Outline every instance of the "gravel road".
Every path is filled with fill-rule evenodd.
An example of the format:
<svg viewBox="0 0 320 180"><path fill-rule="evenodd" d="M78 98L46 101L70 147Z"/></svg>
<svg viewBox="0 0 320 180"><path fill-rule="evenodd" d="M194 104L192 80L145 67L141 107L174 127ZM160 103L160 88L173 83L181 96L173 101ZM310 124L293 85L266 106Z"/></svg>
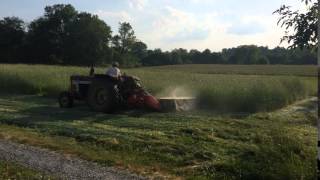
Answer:
<svg viewBox="0 0 320 180"><path fill-rule="evenodd" d="M110 167L102 167L95 163L90 162L73 157L67 157L61 154L51 151L27 145L19 144L11 142L4 140L0 140L0 160L4 160L14 162L23 166L40 171L59 178L64 179L72 180L93 179L102 180L106 179L111 180L116 180L120 179L129 180L147 179L133 174L129 172L122 170L118 170L114 168Z"/></svg>

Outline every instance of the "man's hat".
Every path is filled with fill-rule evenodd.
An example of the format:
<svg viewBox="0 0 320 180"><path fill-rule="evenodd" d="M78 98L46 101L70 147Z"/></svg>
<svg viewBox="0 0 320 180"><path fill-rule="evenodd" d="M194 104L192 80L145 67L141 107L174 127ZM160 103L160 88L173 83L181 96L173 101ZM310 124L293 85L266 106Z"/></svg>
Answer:
<svg viewBox="0 0 320 180"><path fill-rule="evenodd" d="M114 62L113 61L112 66L117 67L119 67L119 63L118 62Z"/></svg>

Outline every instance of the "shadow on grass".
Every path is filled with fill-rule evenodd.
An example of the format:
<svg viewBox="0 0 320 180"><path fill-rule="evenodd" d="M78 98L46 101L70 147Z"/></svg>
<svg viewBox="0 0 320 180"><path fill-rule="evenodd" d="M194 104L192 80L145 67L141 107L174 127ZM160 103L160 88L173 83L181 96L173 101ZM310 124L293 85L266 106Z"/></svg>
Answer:
<svg viewBox="0 0 320 180"><path fill-rule="evenodd" d="M100 113L95 112L91 111L89 107L88 107L83 104L77 104L77 106L73 108L60 108L57 103L52 99L45 98L38 96L29 96L31 95L21 96L12 98L11 97L3 98L8 102L18 102L19 110L11 114L4 115L1 119L1 123L3 123L25 127L32 127L38 124L41 124L53 122L70 122L75 120L79 121L83 121L88 120L89 117L94 117ZM112 115L103 114L104 119L112 118ZM10 106L15 107L18 105L15 104L10 104ZM23 103L28 102L25 104Z"/></svg>

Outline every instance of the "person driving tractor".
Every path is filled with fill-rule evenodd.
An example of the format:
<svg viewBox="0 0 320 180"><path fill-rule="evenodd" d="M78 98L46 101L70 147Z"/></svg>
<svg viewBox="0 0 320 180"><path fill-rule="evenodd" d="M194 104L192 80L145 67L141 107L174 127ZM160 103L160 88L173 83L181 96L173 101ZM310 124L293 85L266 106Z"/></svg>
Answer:
<svg viewBox="0 0 320 180"><path fill-rule="evenodd" d="M106 73L114 82L118 82L121 78L121 72L119 68L119 63L117 62L113 62L112 65L113 66L109 68Z"/></svg>
<svg viewBox="0 0 320 180"><path fill-rule="evenodd" d="M144 89L139 82L139 78L133 76L129 76L125 74L126 73L121 74L118 62L114 62L110 68L103 74L95 74L94 71L93 65L91 65L89 76L77 75L72 75L70 78L71 85L68 91L61 92L59 96L59 103L60 107L66 108L70 108L73 106L74 100L83 100L87 101L89 106L95 111L111 113L115 112L119 108L144 108L151 109L157 111L161 109L159 101L153 96Z"/></svg>

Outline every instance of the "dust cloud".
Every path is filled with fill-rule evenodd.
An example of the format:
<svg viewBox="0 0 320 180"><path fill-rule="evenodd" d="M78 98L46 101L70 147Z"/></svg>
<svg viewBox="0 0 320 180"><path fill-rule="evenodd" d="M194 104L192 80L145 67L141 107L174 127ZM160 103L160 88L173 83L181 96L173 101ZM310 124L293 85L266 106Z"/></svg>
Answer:
<svg viewBox="0 0 320 180"><path fill-rule="evenodd" d="M193 92L188 88L180 86L181 87L171 87L167 88L163 91L158 94L157 97L160 97L162 99L193 99L195 95L195 93Z"/></svg>
<svg viewBox="0 0 320 180"><path fill-rule="evenodd" d="M195 108L195 99L194 94L192 91L185 87L176 87L172 88L172 87L166 89L158 95L163 111L187 111L191 110Z"/></svg>

